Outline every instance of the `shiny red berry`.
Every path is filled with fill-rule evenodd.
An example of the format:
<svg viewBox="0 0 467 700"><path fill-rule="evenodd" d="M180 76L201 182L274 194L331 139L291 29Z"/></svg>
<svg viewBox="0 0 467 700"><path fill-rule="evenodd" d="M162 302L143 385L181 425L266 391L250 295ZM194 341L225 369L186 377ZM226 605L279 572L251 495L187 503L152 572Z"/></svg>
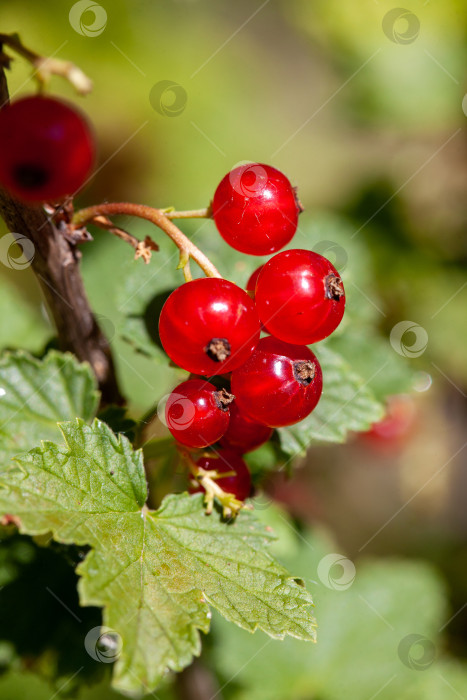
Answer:
<svg viewBox="0 0 467 700"><path fill-rule="evenodd" d="M0 110L0 183L16 197L26 201L56 201L73 194L83 185L91 170L95 156L93 138L85 118L74 108L60 100L47 97L31 96L16 101Z"/></svg>
<svg viewBox="0 0 467 700"><path fill-rule="evenodd" d="M318 403L322 390L322 374L320 365L314 354L306 346L292 345L270 336L260 340L254 353L244 365L233 372L231 379L232 391L236 398L237 407L252 419L272 427L281 427L298 422L310 414Z"/></svg>
<svg viewBox="0 0 467 700"><path fill-rule="evenodd" d="M167 426L177 441L185 445L198 448L208 446L219 440L228 428L230 415L229 406L234 397L224 390L217 391L215 386L204 380L195 379L183 382L175 388L168 398L165 408L165 417Z"/></svg>
<svg viewBox="0 0 467 700"><path fill-rule="evenodd" d="M217 188L212 203L213 217L220 234L229 245L244 253L255 255L265 255L278 251L291 240L297 228L299 214L301 209L294 190L288 179L282 173L271 166L255 163L248 163L234 169L223 178Z"/></svg>
<svg viewBox="0 0 467 700"><path fill-rule="evenodd" d="M227 280L215 278L202 278L184 284L172 293L162 308L159 321L160 340L166 352L175 363L191 373L211 376L228 372L241 365L247 360L255 348L260 336L260 325L253 301L244 290Z"/></svg>
<svg viewBox="0 0 467 700"><path fill-rule="evenodd" d="M246 464L239 454L236 450L226 449L222 449L209 456L200 458L196 464L206 470L216 470L220 475L229 472L234 472L230 475L216 479L216 483L226 492L234 494L238 500L244 501L249 495L251 490L251 478L250 473Z"/></svg>
<svg viewBox="0 0 467 700"><path fill-rule="evenodd" d="M276 337L286 342L296 344L309 344L317 342L327 337L337 328L343 317L345 305L345 295L342 281L333 265L324 257L314 252L305 250L289 250L280 253L269 260L263 267L257 281L255 292L255 302L260 319L269 332Z"/></svg>
<svg viewBox="0 0 467 700"><path fill-rule="evenodd" d="M245 453L255 449L269 440L273 432L273 429L265 425L251 419L242 412L238 407L234 401L230 408L230 418L229 425L226 432L219 442L224 447L229 447L235 449L241 453Z"/></svg>

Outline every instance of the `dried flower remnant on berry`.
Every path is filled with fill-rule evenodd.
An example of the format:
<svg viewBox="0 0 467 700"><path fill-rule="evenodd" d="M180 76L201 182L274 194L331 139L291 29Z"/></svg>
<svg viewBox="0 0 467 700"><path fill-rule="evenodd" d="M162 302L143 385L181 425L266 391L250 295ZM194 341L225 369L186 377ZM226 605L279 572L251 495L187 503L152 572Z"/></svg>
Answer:
<svg viewBox="0 0 467 700"><path fill-rule="evenodd" d="M295 378L301 383L305 385L309 385L314 379L316 373L316 369L314 363L310 361L296 361L293 366Z"/></svg>
<svg viewBox="0 0 467 700"><path fill-rule="evenodd" d="M331 274L326 277L325 282L326 296L328 299L332 299L338 302L344 294L344 289L341 278Z"/></svg>
<svg viewBox="0 0 467 700"><path fill-rule="evenodd" d="M224 387L214 394L217 405L221 410L226 411L235 398L235 396L227 391Z"/></svg>
<svg viewBox="0 0 467 700"><path fill-rule="evenodd" d="M213 338L207 345L204 350L207 355L215 362L223 362L230 356L231 352L231 347L229 341L225 338Z"/></svg>

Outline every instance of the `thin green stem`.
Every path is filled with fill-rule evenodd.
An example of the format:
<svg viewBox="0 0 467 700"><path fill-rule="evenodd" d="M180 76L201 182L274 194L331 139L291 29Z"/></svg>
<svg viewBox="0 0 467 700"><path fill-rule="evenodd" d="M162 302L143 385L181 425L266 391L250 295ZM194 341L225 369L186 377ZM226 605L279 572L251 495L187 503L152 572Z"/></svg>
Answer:
<svg viewBox="0 0 467 700"><path fill-rule="evenodd" d="M204 208L195 210L175 211L170 211L164 212L166 217L170 219L178 219L201 218L212 218L212 211L211 206Z"/></svg>

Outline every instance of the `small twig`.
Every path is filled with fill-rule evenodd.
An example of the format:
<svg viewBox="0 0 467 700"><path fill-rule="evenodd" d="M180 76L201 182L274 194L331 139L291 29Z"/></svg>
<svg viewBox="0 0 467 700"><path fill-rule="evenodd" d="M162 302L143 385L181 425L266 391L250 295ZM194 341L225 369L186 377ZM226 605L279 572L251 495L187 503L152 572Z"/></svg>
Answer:
<svg viewBox="0 0 467 700"><path fill-rule="evenodd" d="M107 217L101 216L97 216L90 222L100 228L108 231L131 245L135 250L135 259L142 258L145 264L150 263L152 252L159 250L159 246L148 236L142 241L123 229L114 225Z"/></svg>
<svg viewBox="0 0 467 700"><path fill-rule="evenodd" d="M42 56L24 46L17 34L0 34L0 46L4 44L26 59L34 67L34 76L39 82L41 87L46 86L53 74L66 78L73 86L79 94L88 94L92 89L92 82L79 67L69 61L54 58L50 58Z"/></svg>
<svg viewBox="0 0 467 700"><path fill-rule="evenodd" d="M222 278L217 269L200 249L196 247L167 216L164 210L158 209L144 205L125 202L117 203L104 203L88 207L77 211L72 218L72 224L75 228L79 228L99 217L103 217L120 215L135 216L149 221L165 232L183 253L194 260L208 277ZM183 269L185 270L187 262L184 262ZM190 274L188 269L186 273Z"/></svg>

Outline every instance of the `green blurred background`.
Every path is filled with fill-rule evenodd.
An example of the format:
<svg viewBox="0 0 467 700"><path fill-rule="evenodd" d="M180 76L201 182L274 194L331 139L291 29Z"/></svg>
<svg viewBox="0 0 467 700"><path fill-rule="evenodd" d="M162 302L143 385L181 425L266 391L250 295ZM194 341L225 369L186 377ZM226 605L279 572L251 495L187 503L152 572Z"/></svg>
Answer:
<svg viewBox="0 0 467 700"><path fill-rule="evenodd" d="M315 595L321 635L318 646L272 643L242 633L217 621L192 681L207 684L200 698L359 698L467 698L467 673L462 660L467 654L467 535L465 429L467 414L466 310L467 294L466 184L466 94L467 6L464 0L405 0L403 9L386 0L279 0L227 2L223 0L115 0L81 3L70 21L71 1L1 0L0 32L19 31L25 44L41 53L71 59L94 79L94 91L87 98L76 98L71 88L55 77L51 90L78 103L94 122L99 146L99 171L79 199L78 205L121 199L183 209L207 206L219 181L236 163L246 160L270 163L286 173L299 190L305 225L328 221L322 240L338 242L350 258L362 258L369 275L356 289L386 339L394 325L407 319L424 328L429 338L425 352L407 360L414 373L412 393L392 405L397 418L389 437L357 437L344 447L314 447L298 466L293 481L273 477L267 489L292 515L276 511L265 496L264 519L273 518L280 536L278 555L305 577ZM134 413L140 413L172 387L177 374L135 353L117 334L125 306L122 290L125 272L133 263L125 244L96 231L94 242L83 247L83 272L91 302L115 348L119 374ZM0 346L22 347L39 354L53 334L30 270L13 270L0 262ZM24 674L20 665L0 680L0 698L50 698L58 687ZM355 583L340 590L316 576L320 552L343 552L356 566ZM29 67L19 58L8 76L12 95L33 91ZM208 249L220 247L213 222L189 222L185 229ZM419 645L409 658L401 641L417 633L432 644ZM137 236L153 233L147 224L124 222ZM64 671L63 694L75 686L70 664ZM81 698L105 697L105 685L96 690L79 690ZM0 663L12 652L8 644L0 648ZM179 681L177 697L191 697ZM228 261L227 245L220 252ZM300 230L293 245L300 246Z"/></svg>

